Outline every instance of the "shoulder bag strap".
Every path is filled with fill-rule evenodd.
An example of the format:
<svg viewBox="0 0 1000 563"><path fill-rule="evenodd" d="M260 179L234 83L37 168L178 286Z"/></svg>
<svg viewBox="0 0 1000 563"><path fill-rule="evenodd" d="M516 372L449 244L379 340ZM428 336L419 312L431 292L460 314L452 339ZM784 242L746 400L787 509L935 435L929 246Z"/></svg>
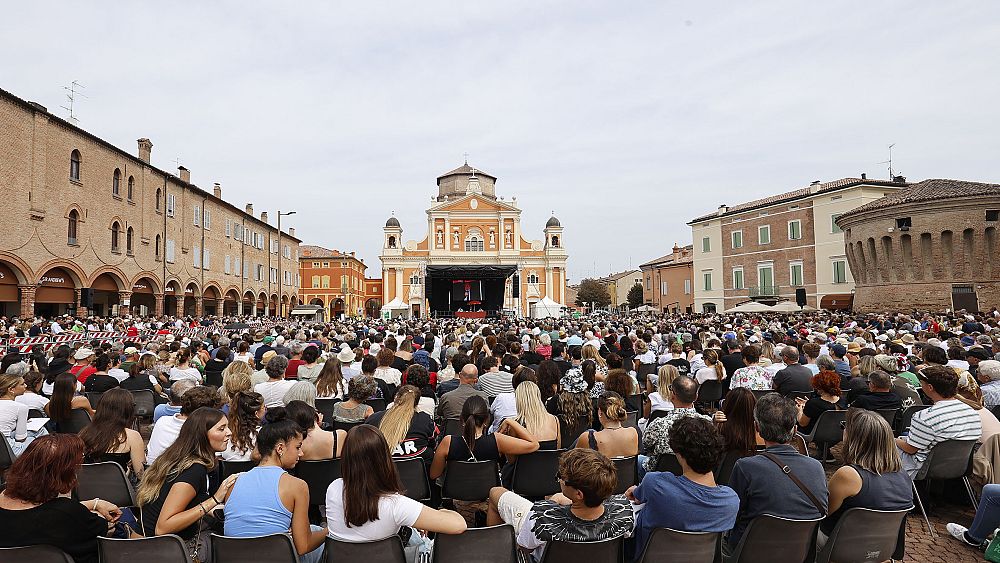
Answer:
<svg viewBox="0 0 1000 563"><path fill-rule="evenodd" d="M826 516L827 512L819 500L805 484L794 474L789 466L784 463L771 453L767 452L763 452L760 454L778 465L782 472L789 477L798 488L806 495L822 516Z"/></svg>

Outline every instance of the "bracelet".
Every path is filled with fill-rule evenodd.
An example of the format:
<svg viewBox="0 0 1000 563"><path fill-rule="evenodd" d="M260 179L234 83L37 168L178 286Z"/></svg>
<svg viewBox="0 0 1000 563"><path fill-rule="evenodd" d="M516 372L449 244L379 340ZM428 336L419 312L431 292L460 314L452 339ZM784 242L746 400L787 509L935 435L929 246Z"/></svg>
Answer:
<svg viewBox="0 0 1000 563"><path fill-rule="evenodd" d="M98 503L100 499L99 498L95 498L94 501L94 505L92 511L96 512L97 510Z"/></svg>
<svg viewBox="0 0 1000 563"><path fill-rule="evenodd" d="M220 501L214 497L214 494L213 494L209 496L211 497L211 499L218 505L222 504L222 501Z"/></svg>
<svg viewBox="0 0 1000 563"><path fill-rule="evenodd" d="M204 515L207 515L207 511L203 505L203 503L199 503L198 506L203 512Z"/></svg>

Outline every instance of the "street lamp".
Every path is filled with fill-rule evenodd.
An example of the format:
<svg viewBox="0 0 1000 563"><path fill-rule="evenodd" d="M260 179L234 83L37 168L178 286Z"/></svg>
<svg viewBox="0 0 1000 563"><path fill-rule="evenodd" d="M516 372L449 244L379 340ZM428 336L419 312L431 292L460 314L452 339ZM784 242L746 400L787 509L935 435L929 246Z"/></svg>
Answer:
<svg viewBox="0 0 1000 563"><path fill-rule="evenodd" d="M281 220L282 216L289 216L297 213L294 211L283 213L278 209L277 218L278 242L278 268L279 272L278 279L278 316L283 318L282 311L282 283L283 273L281 265L283 250L281 243Z"/></svg>

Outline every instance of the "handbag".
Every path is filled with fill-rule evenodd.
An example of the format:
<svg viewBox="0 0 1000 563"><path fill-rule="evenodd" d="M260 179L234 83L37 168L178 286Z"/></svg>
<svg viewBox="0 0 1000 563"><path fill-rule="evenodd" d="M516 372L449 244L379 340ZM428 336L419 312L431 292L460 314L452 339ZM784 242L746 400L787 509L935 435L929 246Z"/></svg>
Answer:
<svg viewBox="0 0 1000 563"><path fill-rule="evenodd" d="M781 468L781 471L791 479L796 486L807 496L823 517L827 516L827 510L807 486L794 474L789 466L785 464L775 456L768 452L763 452L762 455L773 462Z"/></svg>
<svg viewBox="0 0 1000 563"><path fill-rule="evenodd" d="M993 563L1000 563L1000 530L997 530L993 538L989 543L986 549L984 559Z"/></svg>

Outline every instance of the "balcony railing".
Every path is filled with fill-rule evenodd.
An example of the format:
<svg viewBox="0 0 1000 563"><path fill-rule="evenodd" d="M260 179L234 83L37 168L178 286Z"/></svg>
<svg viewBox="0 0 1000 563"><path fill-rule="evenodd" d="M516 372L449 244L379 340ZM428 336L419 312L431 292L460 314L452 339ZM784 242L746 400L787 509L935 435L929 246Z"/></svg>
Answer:
<svg viewBox="0 0 1000 563"><path fill-rule="evenodd" d="M779 295L780 286L770 285L763 285L761 286L753 286L748 289L748 294L750 298L775 297Z"/></svg>

